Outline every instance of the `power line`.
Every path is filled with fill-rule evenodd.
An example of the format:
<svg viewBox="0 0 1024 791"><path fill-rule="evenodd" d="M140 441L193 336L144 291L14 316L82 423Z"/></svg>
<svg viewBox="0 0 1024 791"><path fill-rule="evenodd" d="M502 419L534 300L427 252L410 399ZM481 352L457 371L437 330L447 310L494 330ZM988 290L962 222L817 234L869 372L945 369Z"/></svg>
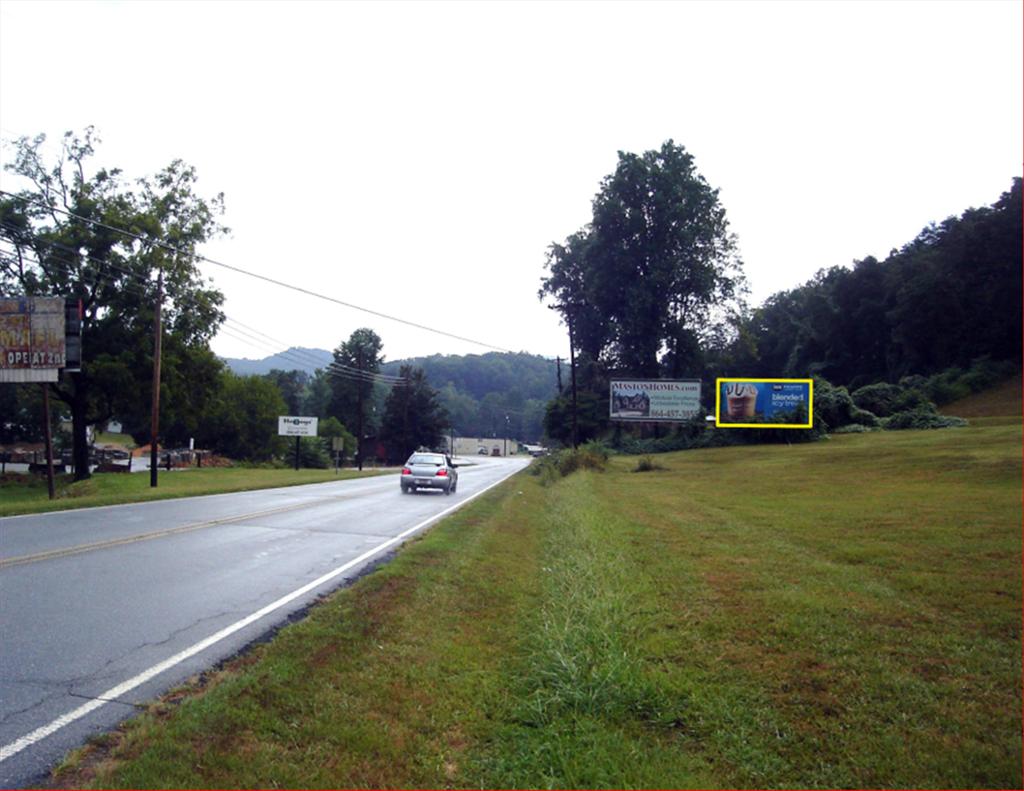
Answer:
<svg viewBox="0 0 1024 791"><path fill-rule="evenodd" d="M334 297L319 293L212 259L197 253L185 251L164 242L148 238L130 231L100 222L51 205L43 201L31 199L0 189L0 194L35 205L44 207L51 212L56 212L93 225L104 228L148 244L157 246L180 255L186 255L195 259L293 291L419 329L454 339L502 352L510 352L509 349L434 328L340 300Z"/></svg>
<svg viewBox="0 0 1024 791"><path fill-rule="evenodd" d="M277 341L272 345L243 329L244 325L224 313L224 321L218 329L235 340L295 364L301 368L309 367L322 368L331 376L360 382L379 383L389 387L404 384L404 379L348 367L334 369L334 362L324 368L319 361L310 355L303 356L301 352L289 346L282 350L283 342ZM145 299L153 296L136 283L120 283L118 287ZM67 274L74 274L68 266L66 260L51 258L46 265ZM26 256L26 260L37 265L42 265L40 261L30 256ZM242 325L234 328L232 324ZM4 255L4 251L0 251L0 256Z"/></svg>
<svg viewBox="0 0 1024 791"><path fill-rule="evenodd" d="M320 360L227 315L222 312L225 322L232 322L240 328L231 333L226 323L218 327L235 340L240 340L254 347L272 351L274 356L279 356L302 367L324 368L330 374L349 379L360 378L367 381L378 381L389 386L404 383L402 378L356 368L334 361L324 366ZM31 254L21 253L27 261L43 268L53 268L66 275L79 274L72 268L81 258L114 270L141 283L149 285L150 281L139 273L130 271L111 262L86 255L68 246L53 242L46 243L76 256L75 260L59 257L50 251L45 262L39 258L39 254L33 247ZM120 287L144 297L151 296L140 287L134 283L121 283ZM179 307L195 304L195 300L181 298L174 300ZM18 247L12 240L0 237L0 241L5 241ZM11 228L10 224L0 223L5 227ZM116 285L107 277L108 284ZM240 337L240 332L250 338Z"/></svg>

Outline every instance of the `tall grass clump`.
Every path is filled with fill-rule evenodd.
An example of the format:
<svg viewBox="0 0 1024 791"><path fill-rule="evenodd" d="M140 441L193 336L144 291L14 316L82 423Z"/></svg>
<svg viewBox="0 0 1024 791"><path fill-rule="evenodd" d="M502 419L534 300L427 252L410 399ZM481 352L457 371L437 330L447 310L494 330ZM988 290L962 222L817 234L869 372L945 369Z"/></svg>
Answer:
<svg viewBox="0 0 1024 791"><path fill-rule="evenodd" d="M540 478L541 484L546 486L579 470L592 470L601 472L606 469L611 450L602 443L591 441L575 449L565 449L545 457L531 465L530 474Z"/></svg>
<svg viewBox="0 0 1024 791"><path fill-rule="evenodd" d="M638 460L637 464L633 471L636 472L648 472L660 470L664 470L665 468L654 461L651 456L647 455L642 457Z"/></svg>
<svg viewBox="0 0 1024 791"><path fill-rule="evenodd" d="M683 718L687 700L667 689L649 667L641 649L643 635L651 628L651 615L640 603L650 601L657 586L617 548L626 527L595 501L587 477L572 478L550 497L539 604L527 622L515 666L515 689L498 740L497 760L489 765L487 780L498 787L618 787L624 775L641 778L654 757L648 744L632 729L653 727L658 731Z"/></svg>

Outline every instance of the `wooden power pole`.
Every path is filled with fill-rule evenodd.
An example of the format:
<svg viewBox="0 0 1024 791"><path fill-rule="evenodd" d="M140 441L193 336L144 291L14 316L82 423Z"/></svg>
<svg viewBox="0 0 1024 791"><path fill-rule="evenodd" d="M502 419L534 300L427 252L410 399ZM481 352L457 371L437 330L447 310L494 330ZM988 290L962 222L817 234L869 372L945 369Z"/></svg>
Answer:
<svg viewBox="0 0 1024 791"><path fill-rule="evenodd" d="M161 370L161 349L162 341L161 312L163 296L162 285L163 275L161 269L158 275L157 294L154 315L154 349L151 418L150 486L155 489L158 485L158 455L159 405Z"/></svg>

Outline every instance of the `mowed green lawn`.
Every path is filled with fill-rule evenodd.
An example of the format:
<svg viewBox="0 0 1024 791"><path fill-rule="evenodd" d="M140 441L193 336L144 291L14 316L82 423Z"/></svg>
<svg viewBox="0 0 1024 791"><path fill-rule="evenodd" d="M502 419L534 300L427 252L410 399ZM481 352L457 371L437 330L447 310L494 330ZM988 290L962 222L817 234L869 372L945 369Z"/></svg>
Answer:
<svg viewBox="0 0 1024 791"><path fill-rule="evenodd" d="M239 468L191 468L158 472L158 487L151 488L149 472L123 473L96 473L88 480L77 482L69 475L56 475L55 488L56 499L49 500L45 475L9 474L0 478L0 517L19 514L38 513L76 508L138 502L326 482L377 474L374 470L342 470L336 474L334 470Z"/></svg>
<svg viewBox="0 0 1024 791"><path fill-rule="evenodd" d="M314 609L309 618L188 689L181 690L68 763L57 784L108 787L1021 787L1021 433L1019 418L963 429L847 435L810 445L723 448L656 456L664 470L635 474L636 458L613 458L608 472L578 472L546 488L530 475L518 475L405 547L393 561Z"/></svg>

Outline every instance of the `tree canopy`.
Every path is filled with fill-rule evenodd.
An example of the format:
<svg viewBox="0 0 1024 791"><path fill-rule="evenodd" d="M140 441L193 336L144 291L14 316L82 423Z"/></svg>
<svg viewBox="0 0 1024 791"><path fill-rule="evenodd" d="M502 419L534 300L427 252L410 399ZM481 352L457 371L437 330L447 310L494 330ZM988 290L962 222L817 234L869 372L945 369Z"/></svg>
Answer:
<svg viewBox="0 0 1024 791"><path fill-rule="evenodd" d="M404 381L393 386L387 399L379 436L387 449L389 463L401 463L418 447L437 448L441 442L448 423L448 417L439 400L437 391L430 387L423 370L406 365L401 368L400 375Z"/></svg>
<svg viewBox="0 0 1024 791"><path fill-rule="evenodd" d="M86 427L117 415L131 424L143 424L152 388L152 342L158 271L162 275L164 340L162 402L167 437L188 440L211 392L204 384L217 376L221 366L207 346L223 319L221 293L206 283L197 266L197 248L225 230L217 219L223 212L222 194L206 200L196 193L196 170L177 159L154 176L127 183L118 169L93 169L91 160L99 141L91 127L80 134L66 133L55 161L47 165L43 151L45 135L14 141L14 158L4 169L30 184L13 196L0 195L0 293L74 297L83 300L83 363L81 372L64 375L51 391L71 409L76 478L88 477Z"/></svg>
<svg viewBox="0 0 1024 791"><path fill-rule="evenodd" d="M329 409L331 415L338 417L344 424L354 430L357 441L356 459L361 470L363 457L362 443L368 433L376 428L376 420L371 418L369 410L374 402L375 375L379 372L382 361L382 341L374 330L367 328L361 328L354 331L334 352L334 361L330 372L332 393Z"/></svg>
<svg viewBox="0 0 1024 791"><path fill-rule="evenodd" d="M775 294L737 323L737 333L716 357L718 365L749 376L821 376L835 383L855 387L882 381L894 382L910 374L929 375L955 366L966 367L979 358L1021 361L1022 217L1021 178L1014 179L1011 187L992 206L974 209L923 229L918 236L882 261L870 256L855 262L851 268L837 266L822 270L806 284Z"/></svg>
<svg viewBox="0 0 1024 791"><path fill-rule="evenodd" d="M699 346L716 319L724 318L724 310L744 292L741 265L718 194L695 169L693 156L669 139L660 149L639 155L621 152L616 170L604 179L593 203L592 222L560 244L551 244L547 261L548 275L542 282L540 298L549 299L567 323L575 346L591 359L634 376L683 375L699 363Z"/></svg>

